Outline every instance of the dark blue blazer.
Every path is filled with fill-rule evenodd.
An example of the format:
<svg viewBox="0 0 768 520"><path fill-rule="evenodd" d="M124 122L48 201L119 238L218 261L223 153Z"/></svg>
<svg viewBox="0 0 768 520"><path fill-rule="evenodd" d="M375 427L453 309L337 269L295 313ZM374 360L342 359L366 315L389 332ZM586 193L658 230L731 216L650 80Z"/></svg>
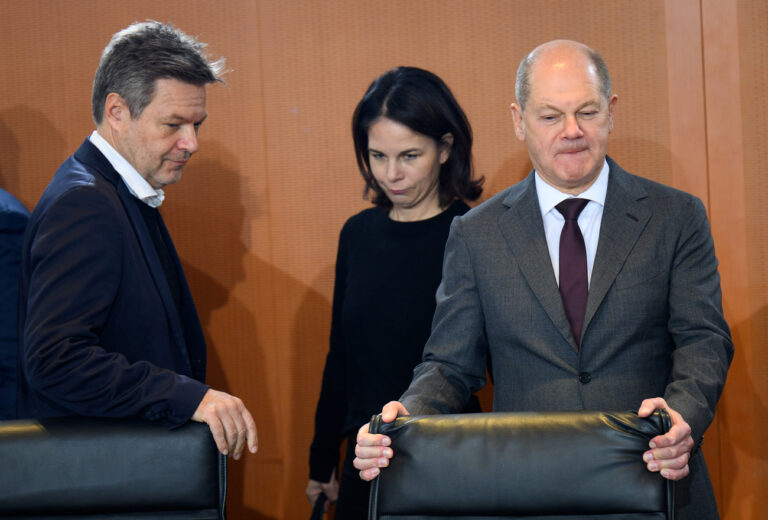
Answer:
<svg viewBox="0 0 768 520"><path fill-rule="evenodd" d="M161 232L179 276L181 297L178 311L159 258L136 199L101 152L87 140L60 167L35 208L25 234L21 264L19 313L22 332L19 355L18 417L44 417L74 415L117 417L140 417L162 421L172 428L188 421L208 388L204 383L206 360L205 344L198 316L181 266L165 226L160 222Z"/></svg>
<svg viewBox="0 0 768 520"><path fill-rule="evenodd" d="M20 254L24 230L29 217L29 211L12 195L0 188L0 420L15 418L16 382L17 320L18 285Z"/></svg>

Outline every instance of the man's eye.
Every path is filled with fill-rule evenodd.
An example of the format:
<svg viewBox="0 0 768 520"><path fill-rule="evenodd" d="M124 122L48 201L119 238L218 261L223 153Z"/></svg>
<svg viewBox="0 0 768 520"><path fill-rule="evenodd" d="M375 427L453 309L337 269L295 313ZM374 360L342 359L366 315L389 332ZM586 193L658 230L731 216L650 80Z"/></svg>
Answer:
<svg viewBox="0 0 768 520"><path fill-rule="evenodd" d="M413 153L409 153L411 154L405 154L404 157L407 160L413 160L419 157L419 154Z"/></svg>
<svg viewBox="0 0 768 520"><path fill-rule="evenodd" d="M179 127L179 125L178 124L168 123L165 125L168 126L170 128L175 129Z"/></svg>

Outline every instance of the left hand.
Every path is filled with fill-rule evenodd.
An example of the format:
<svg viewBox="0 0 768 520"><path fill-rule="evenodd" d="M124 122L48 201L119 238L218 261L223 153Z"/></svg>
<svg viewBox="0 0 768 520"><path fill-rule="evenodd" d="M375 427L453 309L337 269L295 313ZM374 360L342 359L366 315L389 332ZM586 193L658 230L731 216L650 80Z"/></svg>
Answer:
<svg viewBox="0 0 768 520"><path fill-rule="evenodd" d="M670 415L671 423L671 429L665 434L654 437L649 443L650 449L643 454L643 459L646 463L649 471L660 472L663 477L672 480L679 480L687 476L690 472L688 464L694 443L691 433L691 428L679 413L669 408L663 398L658 397L644 400L637 413L639 417L648 417L657 409L666 409Z"/></svg>
<svg viewBox="0 0 768 520"><path fill-rule="evenodd" d="M191 419L197 422L207 423L210 429L218 449L224 456L231 455L236 461L240 458L246 444L251 453L256 453L258 448L257 431L255 423L250 413L239 398L226 393L209 388L206 392Z"/></svg>

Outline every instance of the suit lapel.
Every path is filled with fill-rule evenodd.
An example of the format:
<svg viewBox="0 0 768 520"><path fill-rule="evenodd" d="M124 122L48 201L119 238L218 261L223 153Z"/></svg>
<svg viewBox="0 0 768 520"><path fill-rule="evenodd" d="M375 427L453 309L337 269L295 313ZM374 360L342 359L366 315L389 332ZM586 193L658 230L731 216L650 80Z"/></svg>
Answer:
<svg viewBox="0 0 768 520"><path fill-rule="evenodd" d="M177 346L183 352L183 359L189 359L180 318L180 310L176 308L163 268L148 229L139 209L136 204L136 199L131 193L118 173L96 147L87 138L76 154L76 158L100 174L109 182L115 186L116 191L136 233L137 238L149 268L150 274L155 284L163 304L174 340Z"/></svg>
<svg viewBox="0 0 768 520"><path fill-rule="evenodd" d="M600 233L590 284L583 334L587 331L591 321L651 217L649 206L643 202L648 196L644 189L634 182L632 177L611 159L607 158L611 170L601 224Z"/></svg>
<svg viewBox="0 0 768 520"><path fill-rule="evenodd" d="M558 289L546 241L535 185L533 171L527 179L518 185L504 200L504 204L509 209L500 217L499 224L501 232L517 262L520 271L540 304L564 339L569 342L574 350L578 348L573 337L563 306L561 296Z"/></svg>

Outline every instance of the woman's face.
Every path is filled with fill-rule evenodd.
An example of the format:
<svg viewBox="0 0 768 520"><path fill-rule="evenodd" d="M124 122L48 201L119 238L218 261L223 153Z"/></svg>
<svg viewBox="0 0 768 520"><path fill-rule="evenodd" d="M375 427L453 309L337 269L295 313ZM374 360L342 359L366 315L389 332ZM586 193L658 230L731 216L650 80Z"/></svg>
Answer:
<svg viewBox="0 0 768 520"><path fill-rule="evenodd" d="M433 216L440 212L438 193L438 178L441 165L449 158L452 139L451 134L446 134L440 144L430 137L413 131L408 127L385 117L380 117L371 125L368 135L368 149L370 168L376 181L393 205L390 215L394 220L419 220Z"/></svg>

